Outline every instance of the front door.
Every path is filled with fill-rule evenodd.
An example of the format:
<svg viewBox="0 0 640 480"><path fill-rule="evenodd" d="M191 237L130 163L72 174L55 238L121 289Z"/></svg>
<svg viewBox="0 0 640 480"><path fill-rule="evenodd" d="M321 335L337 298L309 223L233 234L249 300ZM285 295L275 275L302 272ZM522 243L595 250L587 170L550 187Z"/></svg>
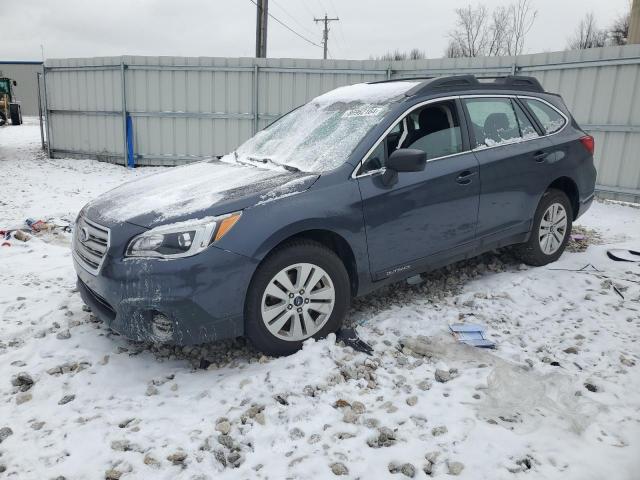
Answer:
<svg viewBox="0 0 640 480"><path fill-rule="evenodd" d="M466 129L461 126L460 103L454 99L426 105L409 113L374 150L366 159L357 176L361 193L371 272L374 281L423 269L436 257L441 258L458 247L471 246L475 237L480 187L477 158L469 149ZM383 183L381 172L390 153L397 148L421 149L427 153L427 166L422 172L400 172L396 183L388 186Z"/></svg>

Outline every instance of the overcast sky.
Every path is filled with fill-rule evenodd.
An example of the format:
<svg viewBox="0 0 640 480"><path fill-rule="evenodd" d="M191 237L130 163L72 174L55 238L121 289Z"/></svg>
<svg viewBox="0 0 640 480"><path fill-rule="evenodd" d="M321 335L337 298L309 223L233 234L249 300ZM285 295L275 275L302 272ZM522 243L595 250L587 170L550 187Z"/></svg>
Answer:
<svg viewBox="0 0 640 480"><path fill-rule="evenodd" d="M47 58L117 55L242 56L254 56L256 7L248 0L1 0L2 42L0 46L0 60L37 60L41 58L41 43ZM313 22L313 17L327 14L340 17L340 21L331 24L329 48L331 58L364 59L397 49L406 50L417 48L425 51L428 57L441 57L447 44L447 33L455 24L454 8L481 2L490 8L509 3L509 0L486 0L482 2L460 0L269 0L270 13L313 42L321 44L321 27ZM584 14L592 10L601 26L606 26L629 7L629 0L532 0L539 15L526 40L525 53L562 50ZM270 18L268 30L268 57L284 57L321 58L323 49L306 42Z"/></svg>

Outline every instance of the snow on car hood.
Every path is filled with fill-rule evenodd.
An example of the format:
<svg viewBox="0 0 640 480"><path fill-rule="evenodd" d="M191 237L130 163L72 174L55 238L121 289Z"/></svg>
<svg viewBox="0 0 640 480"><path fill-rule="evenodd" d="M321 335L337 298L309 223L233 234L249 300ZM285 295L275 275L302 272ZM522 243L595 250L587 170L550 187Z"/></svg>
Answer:
<svg viewBox="0 0 640 480"><path fill-rule="evenodd" d="M124 222L128 222L148 228L185 219L226 213L262 203L269 199L273 199L301 192L310 187L319 176L295 172L289 172L280 168L261 168L217 161L195 163L182 167L172 168L160 173L129 182L106 193L88 204L82 211L87 217L106 226Z"/></svg>

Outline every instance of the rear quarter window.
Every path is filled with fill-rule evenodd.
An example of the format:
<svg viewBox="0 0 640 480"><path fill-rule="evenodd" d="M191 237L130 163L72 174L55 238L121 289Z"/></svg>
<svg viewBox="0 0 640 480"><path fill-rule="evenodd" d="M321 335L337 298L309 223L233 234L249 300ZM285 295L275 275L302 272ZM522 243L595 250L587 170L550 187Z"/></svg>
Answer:
<svg viewBox="0 0 640 480"><path fill-rule="evenodd" d="M532 99L522 99L522 100L532 112L542 126L546 133L547 134L552 134L562 129L566 123L566 119L556 110L545 103L541 101Z"/></svg>

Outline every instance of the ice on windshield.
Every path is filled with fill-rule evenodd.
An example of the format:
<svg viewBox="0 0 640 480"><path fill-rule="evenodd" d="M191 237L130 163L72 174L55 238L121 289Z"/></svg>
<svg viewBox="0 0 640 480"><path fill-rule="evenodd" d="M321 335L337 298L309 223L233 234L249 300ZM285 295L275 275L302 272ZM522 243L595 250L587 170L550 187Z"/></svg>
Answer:
<svg viewBox="0 0 640 480"><path fill-rule="evenodd" d="M342 165L361 139L376 125L389 110L391 104L419 82L400 81L387 83L369 84L358 84L339 88L320 96L285 116L241 145L234 154L227 155L223 160L245 163L264 162L290 166L306 172L321 172L330 170Z"/></svg>

